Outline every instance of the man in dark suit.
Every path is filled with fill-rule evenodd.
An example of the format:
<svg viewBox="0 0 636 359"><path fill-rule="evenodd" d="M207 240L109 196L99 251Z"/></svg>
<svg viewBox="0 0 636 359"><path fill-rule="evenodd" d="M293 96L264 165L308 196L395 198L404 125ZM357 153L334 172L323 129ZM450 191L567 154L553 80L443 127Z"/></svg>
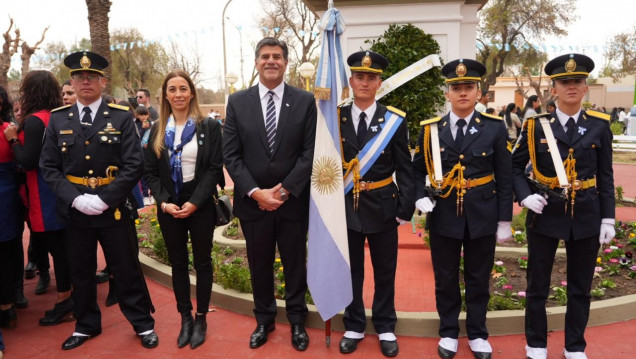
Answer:
<svg viewBox="0 0 636 359"><path fill-rule="evenodd" d="M527 300L525 321L526 347L527 358L542 359L547 357L547 336L548 330L545 304L550 288L550 279L554 258L560 239L564 239L567 252L567 309L565 319L565 344L564 355L566 359L586 358L584 333L589 315L591 287L599 245L609 243L614 236L615 201L612 162L612 133L609 126L610 116L604 113L581 110L581 103L588 90L586 79L595 66L589 57L579 54L566 54L551 60L545 67L545 73L552 78L551 94L558 98L556 110L551 113L541 114L528 119L512 155L515 194L521 205L529 209L526 222L528 245ZM529 159L532 165L534 176L537 182L560 193L562 187L567 188L567 203L552 195L546 196L530 186L524 171ZM553 152L558 152L559 156L555 164L552 157ZM560 167L564 169L561 180L556 169Z"/></svg>
<svg viewBox="0 0 636 359"><path fill-rule="evenodd" d="M353 300L345 310L344 323L346 331L340 343L340 352L351 353L357 349L358 342L363 339L366 325L363 291L365 252L365 240L368 240L373 267L375 290L372 308L372 320L375 330L379 335L381 351L385 356L392 357L397 355L399 350L394 331L397 320L394 302L398 244L397 226L410 220L414 210L414 192L412 164L408 144L407 122L403 112L394 108L385 106L375 101L375 95L382 82L381 75L388 65L388 60L381 55L370 51L361 51L350 55L347 61L351 71L349 83L354 95L353 103L341 108L340 113L343 160L351 174L359 172L361 178L349 181L345 178L345 199L353 294ZM378 156L374 161L364 162L373 152ZM397 184L392 179L395 172ZM380 147L373 146L381 143Z"/></svg>
<svg viewBox="0 0 636 359"><path fill-rule="evenodd" d="M453 358L457 352L459 329L458 318L462 302L459 284L459 266L463 247L464 273L467 312L466 329L470 347L476 358L491 358L492 349L487 339L486 315L489 298L489 281L494 259L496 241L511 239L512 199L512 174L510 153L507 148L507 131L500 117L479 113L474 110L473 105L479 93L479 82L486 71L484 64L468 59L459 59L448 63L441 69L447 84L446 98L451 103L451 111L445 116L423 121L413 161L416 181L416 208L428 214L427 218L435 282L436 305L440 320L438 353L441 358ZM431 185L427 187L427 175Z"/></svg>
<svg viewBox="0 0 636 359"><path fill-rule="evenodd" d="M274 322L277 310L274 294L273 267L276 245L279 251L285 274L285 294L287 317L291 324L293 348L301 351L307 349L309 338L304 327L307 310L305 302L306 285L306 239L309 204L309 184L312 165L317 111L313 95L285 84L283 80L288 61L288 52L286 43L274 38L264 38L257 44L255 66L259 73L259 85L229 96L223 140L224 163L234 182L234 213L240 220L246 240L255 307L257 326L250 338L250 348L258 348L266 342L268 333L274 330Z"/></svg>
<svg viewBox="0 0 636 359"><path fill-rule="evenodd" d="M70 68L71 83L77 95L77 103L54 110L47 128L40 163L45 180L58 197L58 213L67 220L73 286L74 314L77 320L74 333L62 344L62 349L67 350L81 346L86 340L101 334L101 315L96 300L96 260L97 240L101 244L107 261L117 283L115 287L122 311L140 337L143 347L152 348L158 346L158 338L154 330L154 320L150 314L152 306L138 260L129 223L126 197L140 178L143 169L141 152L131 113L125 107L105 104L100 97L107 81L103 76L103 70L109 63L99 55L87 51L70 54L63 63Z"/></svg>

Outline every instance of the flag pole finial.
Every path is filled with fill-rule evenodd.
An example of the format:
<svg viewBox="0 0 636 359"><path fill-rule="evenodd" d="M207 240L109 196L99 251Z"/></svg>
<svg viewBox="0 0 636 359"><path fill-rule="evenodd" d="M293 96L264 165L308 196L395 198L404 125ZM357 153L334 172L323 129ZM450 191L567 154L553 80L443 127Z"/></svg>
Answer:
<svg viewBox="0 0 636 359"><path fill-rule="evenodd" d="M328 9L334 8L333 7L333 0L328 0Z"/></svg>

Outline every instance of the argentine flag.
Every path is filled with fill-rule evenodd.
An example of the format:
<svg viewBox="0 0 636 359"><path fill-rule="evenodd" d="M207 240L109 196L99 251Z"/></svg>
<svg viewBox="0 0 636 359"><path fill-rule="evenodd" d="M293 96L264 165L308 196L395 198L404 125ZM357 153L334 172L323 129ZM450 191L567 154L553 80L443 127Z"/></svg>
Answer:
<svg viewBox="0 0 636 359"><path fill-rule="evenodd" d="M324 15L321 21L321 54L318 67L315 89L316 96L319 100L317 115L317 123L310 196L308 245L307 282L315 304L323 320L327 320L346 308L352 302L352 288L347 235L342 165L337 107L340 96L347 83L339 37L344 30L344 22L337 8L331 7Z"/></svg>

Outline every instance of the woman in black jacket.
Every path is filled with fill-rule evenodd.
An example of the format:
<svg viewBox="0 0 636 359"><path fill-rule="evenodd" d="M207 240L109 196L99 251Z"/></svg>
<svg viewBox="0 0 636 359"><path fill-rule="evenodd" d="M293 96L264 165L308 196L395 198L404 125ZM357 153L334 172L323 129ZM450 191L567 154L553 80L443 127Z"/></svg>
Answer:
<svg viewBox="0 0 636 359"><path fill-rule="evenodd" d="M159 120L151 130L148 146L144 149L145 165L145 178L157 204L157 215L172 267L172 280L178 309L182 317L182 326L177 342L180 348L190 343L193 349L204 343L207 326L206 321L212 286L211 248L215 220L215 211L212 196L217 195L216 184L222 181L223 175L222 167L221 130L219 124L203 115L199 107L195 87L188 74L182 71L172 71L165 78L162 86L161 113ZM196 281L197 312L194 321L191 312L193 308L190 298L190 285L188 269L188 232L191 238Z"/></svg>

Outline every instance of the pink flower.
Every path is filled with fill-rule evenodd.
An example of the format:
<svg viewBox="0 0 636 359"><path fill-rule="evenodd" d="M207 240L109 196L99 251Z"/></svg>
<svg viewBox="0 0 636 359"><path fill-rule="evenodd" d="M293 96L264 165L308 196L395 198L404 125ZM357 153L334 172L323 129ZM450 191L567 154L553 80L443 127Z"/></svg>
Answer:
<svg viewBox="0 0 636 359"><path fill-rule="evenodd" d="M619 248L623 248L623 246L624 245L620 244L615 245Z"/></svg>
<svg viewBox="0 0 636 359"><path fill-rule="evenodd" d="M633 271L636 271L636 265L635 265L629 268Z"/></svg>
<svg viewBox="0 0 636 359"><path fill-rule="evenodd" d="M507 290L511 290L513 287L512 285L506 284L507 285L503 285L502 288L503 289Z"/></svg>
<svg viewBox="0 0 636 359"><path fill-rule="evenodd" d="M595 268L595 272L598 273L602 271L603 269L602 267L598 266L596 267Z"/></svg>
<svg viewBox="0 0 636 359"><path fill-rule="evenodd" d="M523 260L527 260L529 258L524 256L520 258Z"/></svg>
<svg viewBox="0 0 636 359"><path fill-rule="evenodd" d="M561 281L561 286L567 286L567 281L563 280L565 281Z"/></svg>
<svg viewBox="0 0 636 359"><path fill-rule="evenodd" d="M609 261L610 263L614 263L615 264L619 262L619 260L615 258L611 258Z"/></svg>
<svg viewBox="0 0 636 359"><path fill-rule="evenodd" d="M526 292L524 291L519 291L517 295L519 296L517 297L524 298L526 297Z"/></svg>
<svg viewBox="0 0 636 359"><path fill-rule="evenodd" d="M613 252L611 251L613 250L608 248L603 251L603 252L607 254Z"/></svg>
<svg viewBox="0 0 636 359"><path fill-rule="evenodd" d="M504 262L502 261L495 261L495 262L494 264L498 266L503 266L504 264Z"/></svg>

